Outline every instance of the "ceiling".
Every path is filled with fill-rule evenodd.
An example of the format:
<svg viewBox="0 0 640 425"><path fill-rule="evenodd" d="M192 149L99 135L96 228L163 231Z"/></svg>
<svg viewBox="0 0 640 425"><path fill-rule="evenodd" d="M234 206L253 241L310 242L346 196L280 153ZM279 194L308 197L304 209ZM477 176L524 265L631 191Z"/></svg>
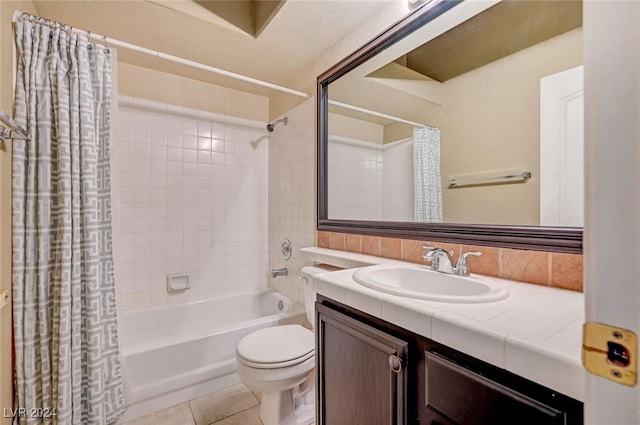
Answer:
<svg viewBox="0 0 640 425"><path fill-rule="evenodd" d="M62 0L33 0L34 4L40 16L115 39L284 86L289 86L294 76L309 70L315 60L391 4L403 0L289 0L279 3L265 24L253 36L211 12L215 7L202 7L203 1L185 0L131 0L127 1L107 0L74 1ZM180 65L139 53L118 49L118 54L121 61L264 95L272 95L273 91ZM290 87L301 91L305 87Z"/></svg>

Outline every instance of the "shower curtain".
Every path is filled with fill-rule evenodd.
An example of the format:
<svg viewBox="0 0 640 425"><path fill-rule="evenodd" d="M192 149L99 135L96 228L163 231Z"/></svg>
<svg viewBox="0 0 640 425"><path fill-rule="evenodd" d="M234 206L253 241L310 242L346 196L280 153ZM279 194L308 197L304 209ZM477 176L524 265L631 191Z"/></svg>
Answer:
<svg viewBox="0 0 640 425"><path fill-rule="evenodd" d="M429 127L415 127L413 133L414 157L415 199L415 220L419 222L434 223L438 223L442 222L443 211L442 210L442 189L440 171L440 132L437 128Z"/></svg>
<svg viewBox="0 0 640 425"><path fill-rule="evenodd" d="M13 144L13 290L16 396L16 408L27 410L14 416L14 424L106 425L114 422L124 410L117 333L111 231L109 140L112 66L108 49L88 43L87 39L56 23L23 16L15 26L17 51L16 118L30 133L30 141Z"/></svg>

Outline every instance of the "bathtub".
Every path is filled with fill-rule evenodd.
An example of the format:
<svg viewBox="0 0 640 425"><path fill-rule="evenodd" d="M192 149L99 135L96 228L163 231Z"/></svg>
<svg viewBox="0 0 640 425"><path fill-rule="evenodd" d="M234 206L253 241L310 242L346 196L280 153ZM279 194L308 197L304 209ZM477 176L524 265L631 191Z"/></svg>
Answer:
<svg viewBox="0 0 640 425"><path fill-rule="evenodd" d="M234 385L239 382L236 371L235 352L237 342L244 336L257 329L277 325L304 322L305 314L304 307L272 289L262 292L237 295L179 305L166 305L134 311L126 311L120 314L119 321L123 376L127 409L119 423Z"/></svg>

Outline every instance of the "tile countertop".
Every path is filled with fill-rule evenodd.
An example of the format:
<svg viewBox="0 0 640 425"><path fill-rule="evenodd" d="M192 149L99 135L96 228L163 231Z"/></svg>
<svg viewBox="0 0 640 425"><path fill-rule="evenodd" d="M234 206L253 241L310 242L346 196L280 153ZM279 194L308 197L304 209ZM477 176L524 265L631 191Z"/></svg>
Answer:
<svg viewBox="0 0 640 425"><path fill-rule="evenodd" d="M305 260L329 264L348 269L324 273L316 276L314 287L320 294L438 342L560 392L578 400L584 400L584 384L586 372L581 363L582 325L584 321L584 294L577 292L495 278L489 278L506 286L510 293L506 299L489 303L467 304L445 303L411 299L384 293L362 286L353 280L355 268L375 264L403 262L383 258L316 247L300 249Z"/></svg>

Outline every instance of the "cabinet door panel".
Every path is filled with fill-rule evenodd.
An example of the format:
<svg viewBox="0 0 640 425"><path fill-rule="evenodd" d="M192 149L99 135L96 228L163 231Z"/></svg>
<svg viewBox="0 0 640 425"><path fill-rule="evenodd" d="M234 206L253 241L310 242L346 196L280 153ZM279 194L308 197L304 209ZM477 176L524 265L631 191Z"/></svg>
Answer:
<svg viewBox="0 0 640 425"><path fill-rule="evenodd" d="M427 407L424 412L423 416L421 417L420 424L433 425L456 425L456 424L433 410L433 409Z"/></svg>
<svg viewBox="0 0 640 425"><path fill-rule="evenodd" d="M565 425L564 413L521 394L435 354L426 351L426 405L457 423L464 425L484 425L488 424L497 425L503 424L534 425Z"/></svg>
<svg viewBox="0 0 640 425"><path fill-rule="evenodd" d="M406 358L407 343L392 336L319 304L316 304L318 387L319 425L404 425L405 412ZM389 356L396 356L402 361L402 368L398 374L391 370Z"/></svg>

